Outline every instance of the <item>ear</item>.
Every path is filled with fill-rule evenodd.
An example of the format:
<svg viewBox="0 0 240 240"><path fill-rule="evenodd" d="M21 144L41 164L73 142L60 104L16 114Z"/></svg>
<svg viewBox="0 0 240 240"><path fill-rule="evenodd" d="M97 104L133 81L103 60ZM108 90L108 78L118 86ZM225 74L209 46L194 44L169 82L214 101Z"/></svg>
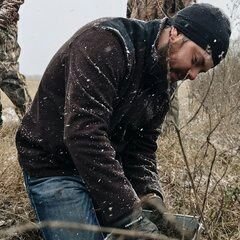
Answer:
<svg viewBox="0 0 240 240"><path fill-rule="evenodd" d="M175 27L171 27L171 29L169 33L169 36L170 42L174 42L178 41L181 37L178 31Z"/></svg>

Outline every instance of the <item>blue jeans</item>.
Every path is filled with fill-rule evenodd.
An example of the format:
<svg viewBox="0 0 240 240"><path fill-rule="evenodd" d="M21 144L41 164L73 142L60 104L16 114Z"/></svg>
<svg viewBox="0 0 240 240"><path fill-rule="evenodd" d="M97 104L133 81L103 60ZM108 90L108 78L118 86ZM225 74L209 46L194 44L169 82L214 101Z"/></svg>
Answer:
<svg viewBox="0 0 240 240"><path fill-rule="evenodd" d="M95 225L99 225L89 192L87 190L83 181L77 176L58 176L38 178L30 177L26 173L24 177L27 191L39 222L48 221L63 221L68 223L70 222ZM104 238L102 233L96 233L88 231L67 229L68 228L54 228L46 227L42 229L42 233L45 240L103 240Z"/></svg>

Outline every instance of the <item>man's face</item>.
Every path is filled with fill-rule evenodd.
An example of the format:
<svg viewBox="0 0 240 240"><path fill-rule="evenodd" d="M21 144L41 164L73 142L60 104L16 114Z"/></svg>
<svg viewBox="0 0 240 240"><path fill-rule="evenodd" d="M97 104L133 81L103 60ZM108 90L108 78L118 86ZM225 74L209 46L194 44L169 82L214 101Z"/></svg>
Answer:
<svg viewBox="0 0 240 240"><path fill-rule="evenodd" d="M204 50L192 41L185 38L183 34L178 34L176 29L173 29L170 34L169 41L168 57L169 71L169 80L174 83L175 81L188 79L193 80L197 77L198 74L202 72L206 72L214 66L213 61L211 55Z"/></svg>

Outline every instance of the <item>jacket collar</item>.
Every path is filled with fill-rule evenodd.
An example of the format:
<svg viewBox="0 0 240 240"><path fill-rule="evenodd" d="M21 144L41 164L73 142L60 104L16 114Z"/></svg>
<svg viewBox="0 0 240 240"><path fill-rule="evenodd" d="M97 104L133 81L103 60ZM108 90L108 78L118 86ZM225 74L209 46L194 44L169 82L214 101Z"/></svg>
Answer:
<svg viewBox="0 0 240 240"><path fill-rule="evenodd" d="M145 83L148 86L156 86L161 85L160 89L164 90L162 91L167 91L169 87L169 84L167 78L167 67L165 63L159 61L157 54L157 44L162 31L165 27L169 25L169 20L168 18L164 18L161 23L157 34L154 38L150 36L147 45L151 47L147 48L146 47L145 59L144 80L149 82Z"/></svg>

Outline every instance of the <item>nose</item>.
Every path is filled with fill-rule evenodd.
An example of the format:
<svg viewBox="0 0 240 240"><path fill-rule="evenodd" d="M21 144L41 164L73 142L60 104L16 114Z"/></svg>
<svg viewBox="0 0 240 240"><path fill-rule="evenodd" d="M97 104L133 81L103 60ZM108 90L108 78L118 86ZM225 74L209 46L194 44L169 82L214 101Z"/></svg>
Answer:
<svg viewBox="0 0 240 240"><path fill-rule="evenodd" d="M190 69L188 72L188 78L191 80L195 80L198 74L199 74L199 70L197 69Z"/></svg>

